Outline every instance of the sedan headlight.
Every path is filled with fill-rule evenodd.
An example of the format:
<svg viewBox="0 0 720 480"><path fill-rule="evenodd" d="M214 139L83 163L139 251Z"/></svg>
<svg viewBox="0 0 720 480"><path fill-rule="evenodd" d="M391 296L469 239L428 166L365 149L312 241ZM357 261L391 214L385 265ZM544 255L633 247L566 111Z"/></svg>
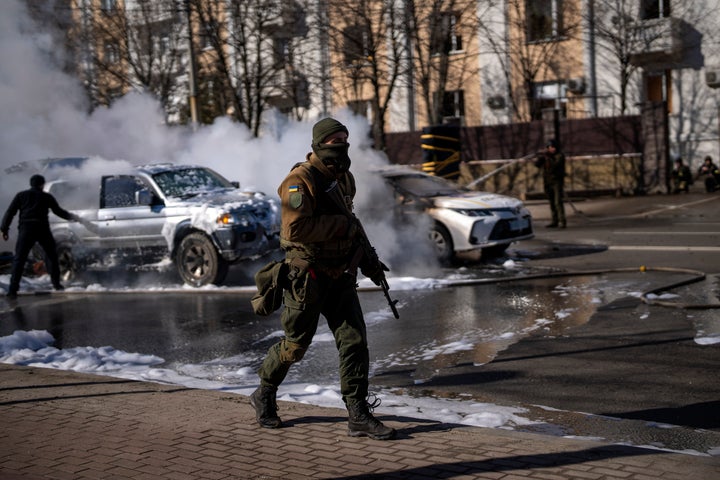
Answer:
<svg viewBox="0 0 720 480"><path fill-rule="evenodd" d="M488 209L451 209L454 211L462 215L473 217L485 217L493 215L492 211Z"/></svg>
<svg viewBox="0 0 720 480"><path fill-rule="evenodd" d="M217 223L222 226L239 225L245 227L249 226L252 222L251 218L247 215L239 213L225 212L219 215L217 219Z"/></svg>

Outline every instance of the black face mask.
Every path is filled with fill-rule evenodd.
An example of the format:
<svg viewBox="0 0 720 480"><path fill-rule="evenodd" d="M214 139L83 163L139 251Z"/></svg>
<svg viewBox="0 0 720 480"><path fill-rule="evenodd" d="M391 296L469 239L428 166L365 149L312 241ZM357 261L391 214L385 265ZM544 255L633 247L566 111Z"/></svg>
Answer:
<svg viewBox="0 0 720 480"><path fill-rule="evenodd" d="M317 144L313 145L313 150L318 157L325 165L334 167L336 173L344 173L348 171L351 165L351 161L348 155L349 147L349 143L327 144Z"/></svg>

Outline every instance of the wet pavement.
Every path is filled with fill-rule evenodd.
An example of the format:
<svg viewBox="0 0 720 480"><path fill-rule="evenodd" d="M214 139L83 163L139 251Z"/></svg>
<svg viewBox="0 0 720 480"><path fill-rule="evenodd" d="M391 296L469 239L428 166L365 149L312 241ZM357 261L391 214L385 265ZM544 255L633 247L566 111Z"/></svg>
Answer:
<svg viewBox="0 0 720 480"><path fill-rule="evenodd" d="M600 438L607 442L629 443L699 452L717 451L720 435L717 375L720 359L717 345L699 345L695 340L703 321L712 329L717 311L674 309L644 304L630 292L674 282L665 272L638 272L648 280L629 279L626 295L613 295L598 308L589 301L587 289L575 288L577 282L589 282L583 277L566 284L566 293L579 305L588 306L588 320L539 335L528 335L498 353L481 348L467 357L433 364L433 377L417 384L418 372L379 368L372 384L424 395L455 396L462 392L478 400L496 403L521 405L546 422L516 433L523 442L528 438L567 448L560 435ZM685 302L717 303L719 254L715 240L720 232L720 220L712 208L713 198L703 195L646 197L626 199L594 199L576 203L577 212L569 212L569 229L552 230L541 227L548 208L541 202L530 204L536 223L536 239L511 247L509 257L526 262L533 270L549 272L625 268L644 265L673 268L696 268L708 274L705 281L674 290ZM426 478L499 478L498 473L534 478L536 456L526 457L524 453L512 459L519 462L511 472L480 462L463 463L463 472ZM488 298L522 299L532 295L517 292L538 287L493 285L475 289L476 293L445 291L439 295L465 295L461 302L456 298L440 304L476 302L474 310L480 310ZM382 467L361 478L422 478L423 473L405 468ZM683 467L690 474L682 478L710 478L717 473L716 456L710 464L702 464L702 476L693 476L697 471ZM542 469L542 473L563 478L583 478L578 472ZM631 478L660 478L647 473L631 473L623 467L611 474ZM313 470L311 475L284 478L341 478ZM223 478L259 478L263 471L257 463L249 475ZM29 406L33 403L1 397L0 403ZM4 387L3 393L20 392L25 388ZM189 322L177 331L202 327ZM600 288L605 280L594 279L589 281ZM435 440L421 434L421 444ZM447 426L447 432L457 432L453 426ZM435 426L424 433L437 433ZM481 428L481 435L494 435ZM314 407L294 406L292 410ZM382 342L370 340L374 347ZM344 412L334 412L341 419Z"/></svg>

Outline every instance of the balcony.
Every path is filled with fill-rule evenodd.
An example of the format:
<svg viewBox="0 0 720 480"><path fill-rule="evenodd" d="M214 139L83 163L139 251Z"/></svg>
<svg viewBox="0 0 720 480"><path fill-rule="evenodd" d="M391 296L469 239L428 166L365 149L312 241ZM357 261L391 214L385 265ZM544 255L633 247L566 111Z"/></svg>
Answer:
<svg viewBox="0 0 720 480"><path fill-rule="evenodd" d="M635 44L631 47L630 60L634 65L646 67L676 63L682 59L684 46L683 41L684 23L680 18L667 17L642 20L632 28L632 37Z"/></svg>

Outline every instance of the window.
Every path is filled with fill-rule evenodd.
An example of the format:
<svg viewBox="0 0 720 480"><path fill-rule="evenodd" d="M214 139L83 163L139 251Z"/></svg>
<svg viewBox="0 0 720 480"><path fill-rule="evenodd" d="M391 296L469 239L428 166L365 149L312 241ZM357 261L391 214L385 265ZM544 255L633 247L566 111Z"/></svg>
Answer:
<svg viewBox="0 0 720 480"><path fill-rule="evenodd" d="M669 17L670 13L670 0L642 0L640 7L640 18L644 20L656 18L662 18Z"/></svg>
<svg viewBox="0 0 720 480"><path fill-rule="evenodd" d="M116 0L101 0L101 8L103 12L107 14L114 13L116 8Z"/></svg>
<svg viewBox="0 0 720 480"><path fill-rule="evenodd" d="M464 117L464 94L463 90L458 90L454 91L446 91L443 95L443 100L441 113L444 118L460 118Z"/></svg>
<svg viewBox="0 0 720 480"><path fill-rule="evenodd" d="M201 49L204 50L212 49L214 47L216 39L219 38L220 27L217 20L211 20L204 24L204 29L201 30L200 35L199 44Z"/></svg>
<svg viewBox="0 0 720 480"><path fill-rule="evenodd" d="M646 74L645 79L646 100L653 102L658 102L667 101L668 112L672 112L672 70L667 70L663 72L651 72Z"/></svg>
<svg viewBox="0 0 720 480"><path fill-rule="evenodd" d="M527 38L529 42L550 40L556 37L563 35L562 12L562 0L525 0L526 14Z"/></svg>
<svg viewBox="0 0 720 480"><path fill-rule="evenodd" d="M201 167L196 168L191 167L178 170L172 170L154 174L153 178L164 194L168 196L187 198L199 195L205 192L221 188L233 188L233 185L227 180L215 172L209 169Z"/></svg>
<svg viewBox="0 0 720 480"><path fill-rule="evenodd" d="M370 102L366 100L357 100L348 102L347 106L349 107L353 114L367 118L369 117L368 113L370 109Z"/></svg>
<svg viewBox="0 0 720 480"><path fill-rule="evenodd" d="M75 210L95 208L97 200L92 198L92 189L85 185L73 184L64 181L52 183L50 192L66 210Z"/></svg>
<svg viewBox="0 0 720 480"><path fill-rule="evenodd" d="M101 208L114 208L134 206L137 205L135 197L135 193L146 188L140 179L132 176L124 176L103 177Z"/></svg>
<svg viewBox="0 0 720 480"><path fill-rule="evenodd" d="M343 31L343 52L346 64L348 65L365 64L371 59L370 42L371 37L366 26L355 24L345 28Z"/></svg>
<svg viewBox="0 0 720 480"><path fill-rule="evenodd" d="M289 38L280 36L276 36L273 38L273 42L274 60L275 68L279 69L282 68L289 63L291 64L290 57L290 42Z"/></svg>
<svg viewBox="0 0 720 480"><path fill-rule="evenodd" d="M457 15L453 13L442 13L439 17L436 23L431 27L432 31L430 48L432 54L447 54L455 51L459 51L463 49L463 43L458 24L459 20Z"/></svg>
<svg viewBox="0 0 720 480"><path fill-rule="evenodd" d="M169 35L166 33L162 33L160 37L156 39L155 51L159 57L163 57L166 55L170 54L171 50L171 41Z"/></svg>
<svg viewBox="0 0 720 480"><path fill-rule="evenodd" d="M117 44L110 42L104 43L103 52L103 59L106 64L116 64L119 60L119 50Z"/></svg>
<svg viewBox="0 0 720 480"><path fill-rule="evenodd" d="M450 51L459 51L463 49L462 38L459 32L458 24L458 19L456 15L453 14L449 15L450 20Z"/></svg>

